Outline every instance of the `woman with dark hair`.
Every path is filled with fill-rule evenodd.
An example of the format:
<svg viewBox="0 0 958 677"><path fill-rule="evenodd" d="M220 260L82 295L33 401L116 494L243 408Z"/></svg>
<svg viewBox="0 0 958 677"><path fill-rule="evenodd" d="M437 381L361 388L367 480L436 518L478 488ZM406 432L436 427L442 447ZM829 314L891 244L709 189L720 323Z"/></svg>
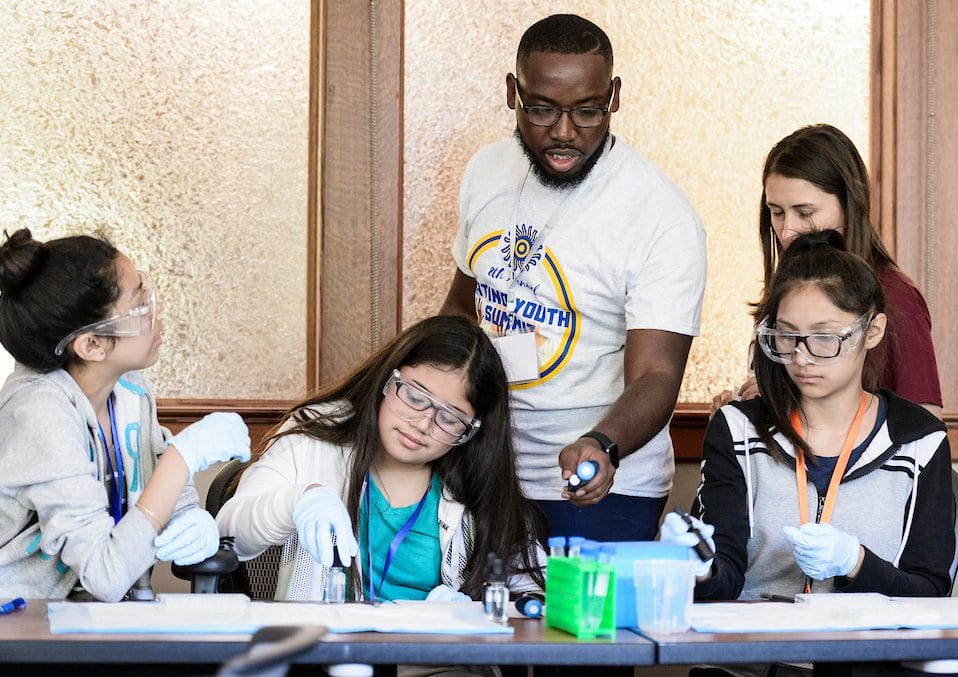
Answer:
<svg viewBox="0 0 958 677"><path fill-rule="evenodd" d="M214 413L167 440L157 421L155 401L145 377L139 372L157 361L162 337L162 320L151 277L104 239L81 236L38 242L23 228L0 243L0 341L17 363L0 392L0 595L42 598L89 597L113 602L126 596L140 577L139 594L149 591L149 569L158 558L191 565L215 553L220 538L212 517L198 506L191 476L211 463L250 456L248 429L237 414Z"/></svg>
<svg viewBox="0 0 958 677"><path fill-rule="evenodd" d="M507 381L498 354L482 330L464 318L439 315L411 326L345 379L292 408L269 445L244 472L234 495L216 516L223 536L232 536L240 559L253 558L271 545L286 544L276 597L280 599L320 599L335 548L344 566L358 558L350 570L352 596L357 599L478 599L485 579L486 556L492 552L505 563L512 591L542 590L545 558L536 536L538 516L532 503L523 496L516 477Z"/></svg>
<svg viewBox="0 0 958 677"><path fill-rule="evenodd" d="M766 594L790 596L803 592L873 592L893 596L947 596L951 590L955 549L955 502L952 492L951 455L945 425L923 408L887 390L876 390L865 375L866 354L880 344L887 325L880 282L867 262L844 249L841 236L833 230L800 235L785 251L761 306L753 358L760 397L723 406L708 426L693 525L712 538L715 557L701 567L695 589L695 599L755 600ZM663 541L684 542L687 524L670 514L662 526Z"/></svg>
<svg viewBox="0 0 958 677"><path fill-rule="evenodd" d="M864 259L874 270L883 289L886 302L887 327L885 340L869 355L869 368L877 370L878 385L925 407L937 416L941 416L942 399L931 331L930 313L922 296L914 284L899 268L883 244L871 221L869 184L866 167L853 143L844 133L832 126L821 124L801 128L778 142L768 154L763 171L763 190L760 207L759 232L764 264L764 284L767 291L783 248L799 235L821 229L834 229L842 234L848 250ZM738 389L738 396L745 399L758 395L754 379L750 379ZM732 391L725 391L713 399L713 410L732 399Z"/></svg>

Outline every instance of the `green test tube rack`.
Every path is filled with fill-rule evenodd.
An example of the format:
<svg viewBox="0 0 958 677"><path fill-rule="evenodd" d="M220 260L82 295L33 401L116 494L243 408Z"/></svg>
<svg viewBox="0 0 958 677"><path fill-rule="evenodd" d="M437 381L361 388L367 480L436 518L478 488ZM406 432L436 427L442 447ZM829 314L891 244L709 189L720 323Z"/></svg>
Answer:
<svg viewBox="0 0 958 677"><path fill-rule="evenodd" d="M616 595L615 567L611 565L589 560L565 557L549 557L547 562L545 620L546 626L558 628L583 639L599 637L615 638L616 626L615 599Z"/></svg>

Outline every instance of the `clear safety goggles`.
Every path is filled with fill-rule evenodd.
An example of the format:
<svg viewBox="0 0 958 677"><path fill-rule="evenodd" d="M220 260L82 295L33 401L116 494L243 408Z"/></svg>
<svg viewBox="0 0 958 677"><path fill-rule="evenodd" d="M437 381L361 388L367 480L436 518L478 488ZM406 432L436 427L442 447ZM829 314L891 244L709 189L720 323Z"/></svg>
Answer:
<svg viewBox="0 0 958 677"><path fill-rule="evenodd" d="M866 328L871 324L872 314L866 313L853 323L835 332L806 334L790 331L781 331L767 326L768 318L763 319L756 331L756 338L764 354L771 360L780 364L789 364L793 362L795 354L801 347L804 359L810 364L822 364L837 360L857 348Z"/></svg>
<svg viewBox="0 0 958 677"><path fill-rule="evenodd" d="M404 421L413 422L429 415L431 422L428 433L435 440L448 445L456 445L463 444L474 436L480 427L480 420L475 418L470 419L416 385L403 380L400 371L395 369L383 389L384 401L390 409Z"/></svg>
<svg viewBox="0 0 958 677"><path fill-rule="evenodd" d="M138 271L141 281L141 304L124 312L97 322L86 325L72 332L63 338L57 345L54 351L55 355L59 356L63 354L66 348L74 339L82 334L88 333L100 336L123 337L130 337L139 336L151 332L155 326L156 308L156 293L153 279L147 272Z"/></svg>

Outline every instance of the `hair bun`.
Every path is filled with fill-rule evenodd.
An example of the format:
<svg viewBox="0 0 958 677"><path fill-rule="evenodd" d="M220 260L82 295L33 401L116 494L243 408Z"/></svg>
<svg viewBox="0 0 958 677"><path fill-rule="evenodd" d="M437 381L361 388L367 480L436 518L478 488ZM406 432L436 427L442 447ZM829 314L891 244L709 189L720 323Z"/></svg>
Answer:
<svg viewBox="0 0 958 677"><path fill-rule="evenodd" d="M793 256L802 254L814 249L822 247L827 247L838 250L843 251L847 250L844 238L838 230L829 229L808 232L797 237L785 247L782 255L782 259Z"/></svg>
<svg viewBox="0 0 958 677"><path fill-rule="evenodd" d="M0 293L6 293L16 290L26 282L33 274L39 270L46 258L47 251L44 244L33 239L30 230L25 227L9 235L4 231L6 239L0 246Z"/></svg>

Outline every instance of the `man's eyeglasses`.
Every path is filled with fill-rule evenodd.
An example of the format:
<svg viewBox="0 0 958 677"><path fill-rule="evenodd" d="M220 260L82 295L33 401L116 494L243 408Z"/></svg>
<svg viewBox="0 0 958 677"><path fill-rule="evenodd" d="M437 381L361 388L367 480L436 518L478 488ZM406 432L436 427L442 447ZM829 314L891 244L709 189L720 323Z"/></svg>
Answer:
<svg viewBox="0 0 958 677"><path fill-rule="evenodd" d="M582 128L593 128L601 125L610 107L614 91L610 93L609 104L602 107L583 107L561 108L553 106L537 105L528 106L523 103L517 80L515 86L516 97L519 107L525 114L530 124L542 127L550 127L557 123L563 113L567 113L575 126Z"/></svg>
<svg viewBox="0 0 958 677"><path fill-rule="evenodd" d="M456 445L463 444L474 436L480 427L480 419L469 418L417 386L403 380L399 371L395 369L383 389L384 401L396 415L408 422L417 421L425 415L431 418L428 434L435 440L448 445Z"/></svg>
<svg viewBox="0 0 958 677"><path fill-rule="evenodd" d="M86 325L72 332L63 338L56 346L54 352L56 356L62 355L69 344L81 334L88 333L101 336L124 337L140 336L153 330L155 324L156 308L156 297L154 281L148 273L142 271L138 271L141 281L141 304L129 310L106 319Z"/></svg>
<svg viewBox="0 0 958 677"><path fill-rule="evenodd" d="M758 342L762 350L769 359L780 364L789 364L793 362L795 352L803 345L805 360L813 364L819 364L836 359L856 348L872 318L872 313L866 313L852 324L833 333L800 334L796 332L776 330L767 326L768 318L764 319L756 331Z"/></svg>

